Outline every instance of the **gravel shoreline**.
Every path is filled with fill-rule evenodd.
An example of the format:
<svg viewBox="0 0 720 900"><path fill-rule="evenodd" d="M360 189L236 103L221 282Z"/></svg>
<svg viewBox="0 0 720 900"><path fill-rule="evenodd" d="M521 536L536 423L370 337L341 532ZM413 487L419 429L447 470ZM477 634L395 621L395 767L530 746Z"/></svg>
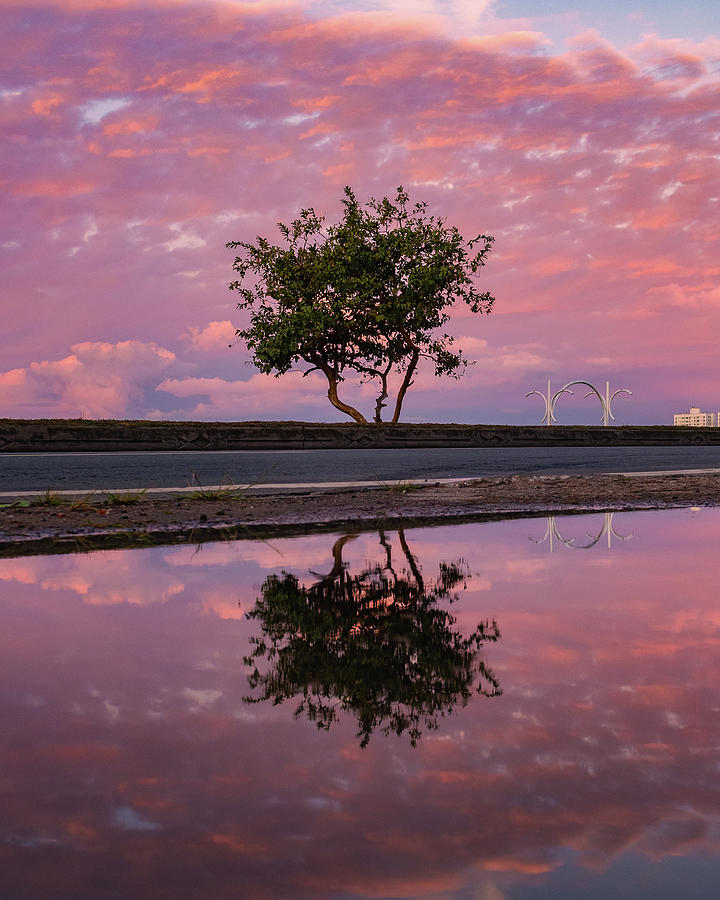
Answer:
<svg viewBox="0 0 720 900"><path fill-rule="evenodd" d="M392 487L295 493L222 495L202 497L127 494L124 501L98 493L74 503L49 495L43 503L27 506L16 504L0 506L0 556L8 556L213 540L260 539L271 536L346 529L359 530L382 525L414 525L564 513L720 505L720 473L685 473L635 476L607 475L521 475L483 478L454 484L401 485Z"/></svg>

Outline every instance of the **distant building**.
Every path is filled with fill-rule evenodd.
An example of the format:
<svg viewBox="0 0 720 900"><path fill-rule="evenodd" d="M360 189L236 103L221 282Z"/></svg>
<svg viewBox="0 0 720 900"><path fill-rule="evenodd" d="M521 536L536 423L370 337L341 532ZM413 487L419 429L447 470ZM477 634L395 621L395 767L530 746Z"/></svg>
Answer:
<svg viewBox="0 0 720 900"><path fill-rule="evenodd" d="M697 407L691 407L689 413L678 414L674 415L674 426L716 427L716 414L703 412ZM717 421L720 421L720 414L719 412Z"/></svg>

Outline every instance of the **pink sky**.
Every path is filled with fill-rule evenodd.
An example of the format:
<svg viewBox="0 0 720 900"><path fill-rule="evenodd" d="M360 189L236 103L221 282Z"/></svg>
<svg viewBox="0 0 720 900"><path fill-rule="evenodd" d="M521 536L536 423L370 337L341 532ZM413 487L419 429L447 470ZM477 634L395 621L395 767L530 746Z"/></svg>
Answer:
<svg viewBox="0 0 720 900"><path fill-rule="evenodd" d="M633 390L614 405L618 423L664 423L693 403L711 411L720 410L720 377L716 368L720 290L720 28L715 5L665 2L660 23L651 20L649 3L620 7L613 23L603 10L556 2L542 18L531 18L526 2L308 2L26 1L0 9L2 135L0 153L3 342L0 360L0 416L340 420L319 378L259 376L242 346L226 346L244 321L227 286L233 275L225 241L278 236L274 225L310 205L333 220L346 183L362 198L391 194L399 183L468 236L489 232L497 239L481 285L497 297L491 317L455 316L450 329L475 365L459 383L421 373L405 404L405 420L530 423L541 419L541 403L526 391L581 378ZM557 404L560 422L597 422L601 411L581 394ZM348 384L345 397L370 413L371 396Z"/></svg>

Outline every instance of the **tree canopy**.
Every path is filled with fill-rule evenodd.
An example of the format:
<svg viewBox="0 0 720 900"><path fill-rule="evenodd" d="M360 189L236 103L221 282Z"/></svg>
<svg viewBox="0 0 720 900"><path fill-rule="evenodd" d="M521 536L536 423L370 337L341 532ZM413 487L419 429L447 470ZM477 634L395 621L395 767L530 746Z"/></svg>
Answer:
<svg viewBox="0 0 720 900"><path fill-rule="evenodd" d="M339 386L352 371L377 387L373 421L380 423L390 394L390 377L394 374L399 382L392 407L392 423L399 420L404 399L422 358L432 361L436 376L460 377L468 363L450 334L443 332L453 306L462 302L474 313L490 313L494 299L489 292L479 292L476 279L488 256L494 239L484 233L468 241L443 219L429 214L425 202L411 204L408 193L400 186L395 197L360 204L349 186L344 189L342 220L326 227L324 219L308 207L289 225L277 223L283 242L279 246L260 236L255 242L231 241L226 247L241 251L232 264L239 277L228 286L242 297L237 308L250 310L250 325L235 332L251 351L254 365L262 372L279 376L298 364L306 364L305 374L319 370L328 381L328 397L333 406L362 424L368 421L361 411L340 399Z"/></svg>

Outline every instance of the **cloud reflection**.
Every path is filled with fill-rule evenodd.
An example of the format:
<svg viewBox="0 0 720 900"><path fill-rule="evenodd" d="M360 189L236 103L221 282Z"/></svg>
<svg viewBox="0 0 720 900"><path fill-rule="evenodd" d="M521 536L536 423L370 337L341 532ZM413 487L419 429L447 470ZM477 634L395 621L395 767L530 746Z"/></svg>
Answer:
<svg viewBox="0 0 720 900"><path fill-rule="evenodd" d="M485 648L504 693L490 702L461 703L411 750L407 739L372 740L361 750L355 713L338 711L338 720L326 734L286 705L243 704L248 679L243 659L262 635L258 620L207 613L226 602L250 609L264 582L286 563L263 544L239 543L200 566L166 548L0 562L0 763L1 767L0 888L6 894L56 900L58 887L79 900L118 896L237 897L240 884L246 897L336 900L339 889L359 898L511 897L522 891L573 897L569 884L614 891L621 878L657 879L682 896L676 862L707 897L718 879L720 800L717 771L720 622L715 570L720 521L717 510L624 514L618 531L636 538L608 549L601 540L591 552L554 554L527 540L528 522L518 521L407 530L406 542L428 589L435 589L441 560L468 560L467 588L451 606L455 630L467 636L485 618L502 624L502 639ZM333 571L335 535L273 542L292 564L303 603L322 606L311 588ZM387 559L371 535L340 545L342 565L332 578L358 594L379 579L355 580ZM399 582L419 585L397 535L387 533ZM559 523L561 534L592 532L599 518L574 516ZM128 596L149 602L98 602L117 582L127 584ZM185 588L162 603L150 602L163 581L182 581Z"/></svg>

